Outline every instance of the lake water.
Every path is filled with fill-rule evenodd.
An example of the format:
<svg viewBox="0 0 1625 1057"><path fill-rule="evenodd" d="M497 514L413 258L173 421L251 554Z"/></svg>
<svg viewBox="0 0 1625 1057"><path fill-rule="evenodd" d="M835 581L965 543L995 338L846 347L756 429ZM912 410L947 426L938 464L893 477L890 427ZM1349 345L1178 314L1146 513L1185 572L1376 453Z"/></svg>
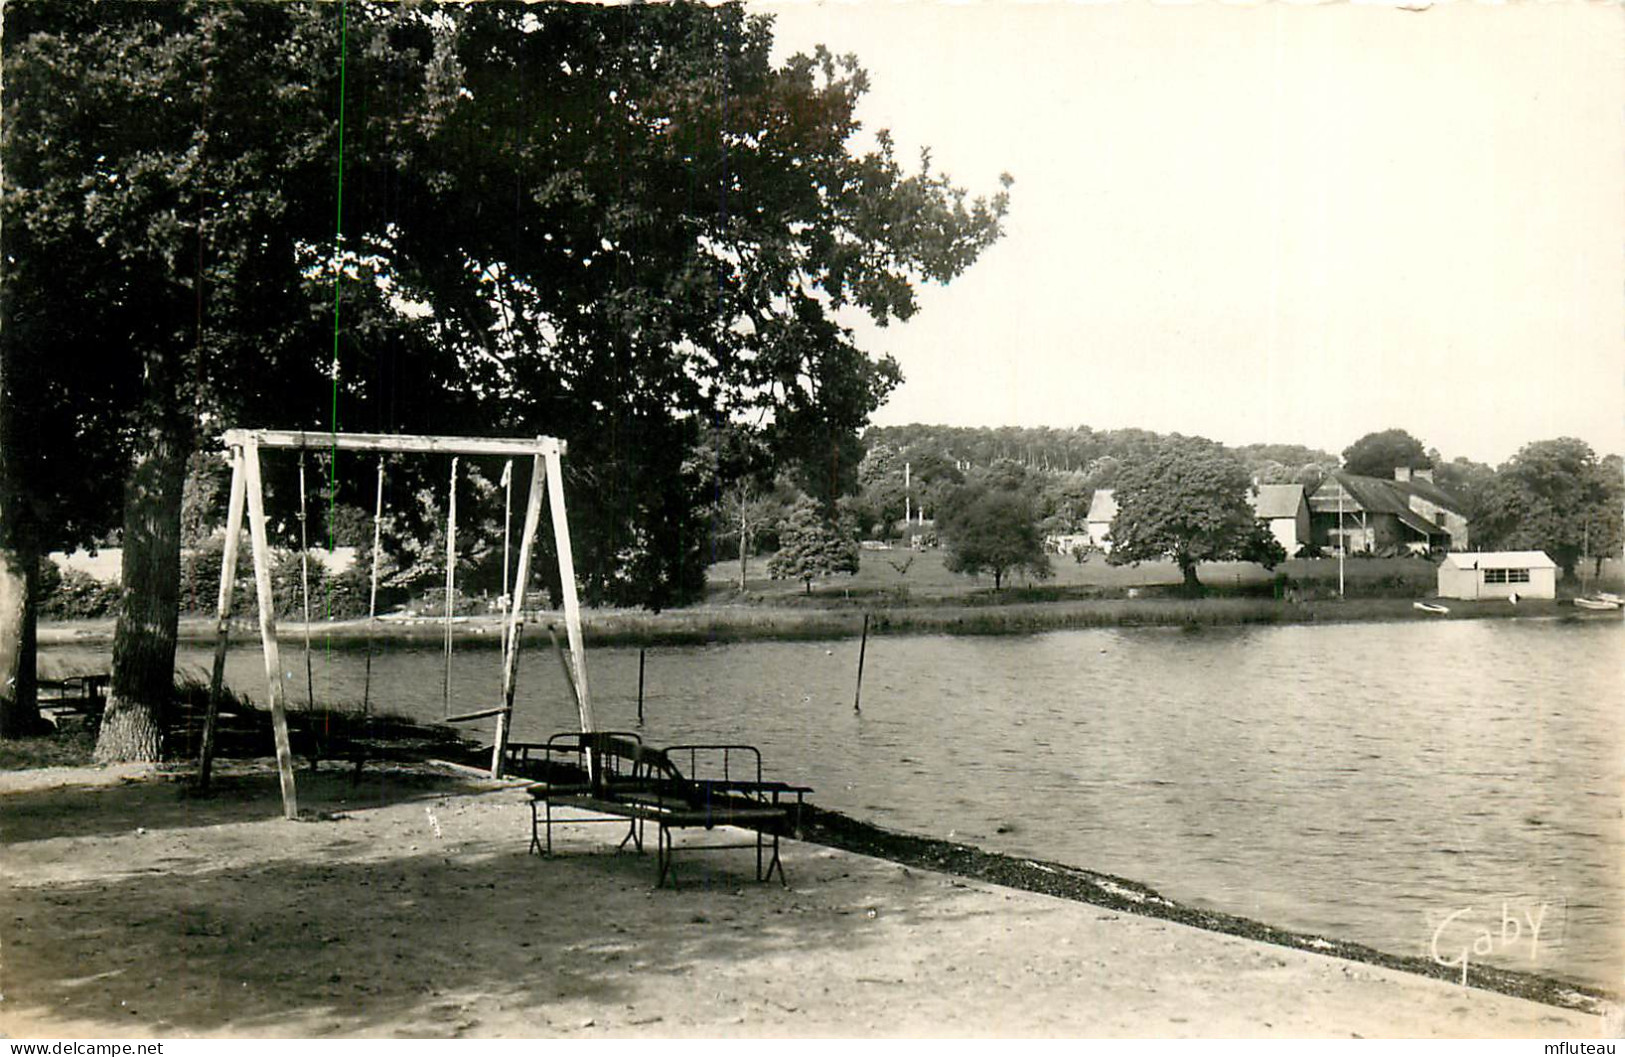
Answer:
<svg viewBox="0 0 1625 1057"><path fill-rule="evenodd" d="M1012 637L871 637L859 715L851 708L858 642L754 643L648 651L644 736L652 742L740 740L761 746L772 776L815 786L815 802L899 830L955 839L997 851L1056 860L1140 880L1178 900L1410 955L1455 957L1478 941L1472 959L1620 988L1625 947L1625 739L1621 739L1625 640L1618 621L1497 620L1211 629L1101 629ZM441 652L392 649L374 659L373 704L424 719L441 715ZM527 645L513 737L538 741L575 723L556 659ZM600 649L588 656L599 727L636 729L637 649ZM496 651L465 647L454 658L455 711L495 703L499 683ZM318 699L360 701L361 654L317 655ZM263 699L264 667L256 647L234 649L227 681ZM285 651L292 703L304 702L303 656ZM205 673L208 651L183 647L180 665Z"/></svg>

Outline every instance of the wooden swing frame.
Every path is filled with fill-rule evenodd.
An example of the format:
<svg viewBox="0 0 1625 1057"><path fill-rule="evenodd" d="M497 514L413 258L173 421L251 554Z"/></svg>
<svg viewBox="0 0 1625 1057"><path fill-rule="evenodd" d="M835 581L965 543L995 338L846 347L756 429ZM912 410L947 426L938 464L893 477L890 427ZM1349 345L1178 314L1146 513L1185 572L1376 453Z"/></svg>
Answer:
<svg viewBox="0 0 1625 1057"><path fill-rule="evenodd" d="M517 569L504 621L502 705L487 712L497 718L491 769L492 778L501 777L513 709L525 588L529 581L534 541L539 528L544 484L548 493L564 599L565 620L571 657L568 670L584 733L594 731L580 609L564 498L561 461L566 443L554 438L513 439L235 429L222 435L233 466L217 612L218 620L210 693L199 763L200 785L207 786L213 753L214 731L224 675L239 542L245 509L249 523L260 628L284 813L291 820L299 815L286 716L286 696L277 637L260 459L261 449L308 451L532 457L532 475Z"/></svg>

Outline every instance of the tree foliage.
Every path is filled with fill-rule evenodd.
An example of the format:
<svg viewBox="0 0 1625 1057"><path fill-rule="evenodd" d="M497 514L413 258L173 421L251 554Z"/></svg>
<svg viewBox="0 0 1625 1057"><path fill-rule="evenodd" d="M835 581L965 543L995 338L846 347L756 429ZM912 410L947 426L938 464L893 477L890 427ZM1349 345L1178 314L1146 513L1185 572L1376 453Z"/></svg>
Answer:
<svg viewBox="0 0 1625 1057"><path fill-rule="evenodd" d="M1530 443L1519 450L1482 489L1480 504L1483 515L1475 533L1486 545L1509 550L1542 550L1558 564L1565 578L1573 578L1578 560L1595 545L1595 553L1611 553L1618 549L1619 500L1625 488L1618 480L1618 462L1599 461L1590 445L1576 438L1565 437Z"/></svg>
<svg viewBox="0 0 1625 1057"><path fill-rule="evenodd" d="M316 343L293 254L301 239L331 225L330 197L316 206L306 188L330 188L328 165L317 153L332 134L330 119L292 86L312 83L325 19L291 6L20 4L5 7L5 342L7 399L43 397L43 416L7 477L36 513L55 510L75 515L50 524L63 545L122 521L125 565L108 713L101 729L104 757L156 755L159 713L171 692L185 468L205 412L248 406L302 388L316 394L321 376L307 353ZM63 460L82 460L88 473L63 472Z"/></svg>
<svg viewBox="0 0 1625 1057"><path fill-rule="evenodd" d="M1070 429L1006 427L953 427L934 425L914 424L872 428L864 433L866 444L884 443L922 455L929 452L952 463L958 462L986 468L1001 459L1010 459L1043 471L1088 471L1102 459L1131 460L1154 449L1162 439L1158 433L1137 429L1097 431L1085 425Z"/></svg>
<svg viewBox="0 0 1625 1057"><path fill-rule="evenodd" d="M1477 522L1487 511L1484 505L1484 490L1496 474L1493 467L1461 456L1447 461L1434 450L1429 450L1429 456L1433 463L1435 484L1461 503L1463 513L1470 522Z"/></svg>
<svg viewBox="0 0 1625 1057"><path fill-rule="evenodd" d="M1286 558L1285 551L1256 516L1247 499L1252 486L1246 467L1220 445L1201 438L1179 438L1168 441L1153 457L1125 466L1118 477L1114 496L1119 510L1111 526L1109 563L1119 565L1166 558L1178 563L1188 590L1199 589L1196 567L1204 561L1236 560L1257 562L1270 569Z"/></svg>
<svg viewBox="0 0 1625 1057"><path fill-rule="evenodd" d="M1599 460L1599 469L1604 495L1594 518L1588 519L1585 540L1587 554L1594 563L1594 575L1601 575L1603 562L1608 559L1625 559L1625 461L1619 454L1610 454Z"/></svg>
<svg viewBox="0 0 1625 1057"><path fill-rule="evenodd" d="M837 314L850 306L882 322L913 315L917 283L950 281L998 237L1007 194L974 199L928 165L903 166L884 133L867 153L850 148L868 79L856 62L820 52L773 64L771 22L732 5L417 4L240 4L64 5L22 2L5 7L5 388L23 378L42 395L39 460L84 454L127 484L124 511L90 504L84 524L124 523L128 570L107 731L121 729L124 701L151 713L169 692L184 471L192 450L223 425L479 434L545 433L566 437L577 555L589 600L665 604L702 589L707 517L718 483L701 451L714 423L753 420L777 459L792 462L829 508L857 466L856 432L900 376L894 362L865 354ZM0 503L73 499L53 482L90 479L1 466ZM338 473L339 500L364 503L371 475ZM335 250L336 195L343 166L342 240ZM148 752L152 724L124 741ZM340 159L338 108L347 115Z"/></svg>
<svg viewBox="0 0 1625 1057"><path fill-rule="evenodd" d="M1404 430L1395 428L1366 434L1343 451L1343 469L1352 474L1391 479L1396 468L1429 468L1434 464L1421 442Z"/></svg>
<svg viewBox="0 0 1625 1057"><path fill-rule="evenodd" d="M779 534L780 548L769 561L769 576L775 579L801 579L809 594L813 580L839 573L857 573L861 556L856 541L825 514L822 505L811 497L802 496L793 505L780 525Z"/></svg>
<svg viewBox="0 0 1625 1057"><path fill-rule="evenodd" d="M889 539L898 535L898 525L906 518L922 518L934 516L950 492L965 479L957 466L940 452L920 445L909 445L900 449L880 440L869 448L858 467L857 492L844 503L844 509L850 511L863 535Z"/></svg>
<svg viewBox="0 0 1625 1057"><path fill-rule="evenodd" d="M937 521L947 549L944 564L949 571L973 575L990 572L998 591L1008 573L1022 571L1036 579L1046 579L1054 573L1043 545L1036 480L1031 479L1022 465L1006 459L979 473L951 493Z"/></svg>

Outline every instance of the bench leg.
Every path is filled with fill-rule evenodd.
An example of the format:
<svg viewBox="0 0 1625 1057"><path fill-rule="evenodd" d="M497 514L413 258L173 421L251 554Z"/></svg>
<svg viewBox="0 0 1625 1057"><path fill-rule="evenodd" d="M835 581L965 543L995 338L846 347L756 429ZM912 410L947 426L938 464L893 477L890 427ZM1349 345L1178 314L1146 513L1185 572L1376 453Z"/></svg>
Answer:
<svg viewBox="0 0 1625 1057"><path fill-rule="evenodd" d="M634 817L629 819L629 829L627 834L617 846L617 853L624 849L629 841L633 842L635 849L639 855L643 853L643 843L641 827L641 820Z"/></svg>
<svg viewBox="0 0 1625 1057"><path fill-rule="evenodd" d="M760 868L762 832L758 830L758 881L770 880L775 869L777 869L782 887L788 888L787 881L780 855L780 837L777 831L773 832L772 836L771 855L765 876L761 872Z"/></svg>
<svg viewBox="0 0 1625 1057"><path fill-rule="evenodd" d="M530 803L530 812L532 816L532 830L527 854L539 854L543 851L538 833L539 826L538 805L533 799Z"/></svg>
<svg viewBox="0 0 1625 1057"><path fill-rule="evenodd" d="M674 844L669 826L660 823L657 835L657 888L662 887L667 876L671 876L673 889L678 887L674 863Z"/></svg>

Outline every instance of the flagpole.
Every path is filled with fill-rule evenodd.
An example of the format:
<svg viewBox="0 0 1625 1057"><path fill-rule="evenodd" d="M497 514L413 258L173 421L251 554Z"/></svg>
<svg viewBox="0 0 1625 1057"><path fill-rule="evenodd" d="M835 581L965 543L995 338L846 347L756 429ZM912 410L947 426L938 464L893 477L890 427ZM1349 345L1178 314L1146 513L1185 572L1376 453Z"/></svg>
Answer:
<svg viewBox="0 0 1625 1057"><path fill-rule="evenodd" d="M1338 510L1339 518L1338 522L1339 536L1338 559L1339 589L1339 598L1344 599L1344 559L1346 551L1346 528L1344 524L1344 515L1343 500L1344 494L1343 483L1337 478L1338 488Z"/></svg>

